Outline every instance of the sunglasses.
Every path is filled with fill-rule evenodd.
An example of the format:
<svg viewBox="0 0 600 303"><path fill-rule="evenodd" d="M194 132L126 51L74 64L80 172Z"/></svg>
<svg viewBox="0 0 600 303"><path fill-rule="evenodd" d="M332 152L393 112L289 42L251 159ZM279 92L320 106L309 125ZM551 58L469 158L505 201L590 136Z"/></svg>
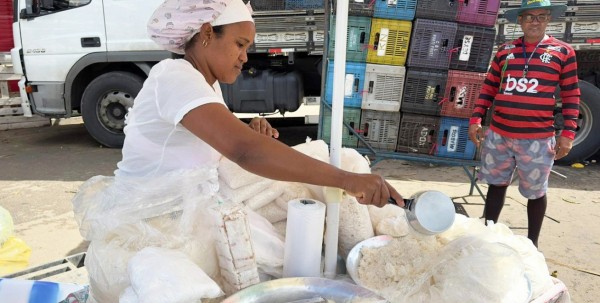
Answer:
<svg viewBox="0 0 600 303"><path fill-rule="evenodd" d="M535 20L536 20L541 23L543 23L549 20L550 15L546 14L538 15L531 15L527 14L529 15L521 15L523 21L527 23L531 23Z"/></svg>

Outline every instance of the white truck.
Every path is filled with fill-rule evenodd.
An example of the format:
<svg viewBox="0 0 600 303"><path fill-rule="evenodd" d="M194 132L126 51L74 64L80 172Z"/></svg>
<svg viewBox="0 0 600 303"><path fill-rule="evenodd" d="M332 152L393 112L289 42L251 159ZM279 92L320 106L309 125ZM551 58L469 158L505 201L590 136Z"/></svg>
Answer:
<svg viewBox="0 0 600 303"><path fill-rule="evenodd" d="M19 86L25 116L32 113L51 118L65 118L82 115L86 129L94 138L105 146L121 147L124 139L124 119L152 66L161 60L175 56L164 50L147 37L146 23L153 12L164 0L14 0L14 17L13 32L15 47L11 50L14 72L22 76ZM294 111L304 116L318 117L318 98L304 98L304 96L319 96L321 88L320 73L323 43L324 13L312 10L288 12L284 20L279 20L282 16L267 16L257 23L257 32L262 32L275 24L295 27L295 34L285 36L279 42L277 31L261 38L251 50L248 66L253 76L267 69L283 73L293 72L300 76L297 98L286 98L287 104L264 104L255 108L243 106L236 113L258 113L265 114L277 111L282 114L286 111ZM267 81L268 77L249 77L246 70L246 81ZM313 103L302 107L304 102Z"/></svg>
<svg viewBox="0 0 600 303"><path fill-rule="evenodd" d="M14 21L13 28L15 47L11 52L15 72L23 76L19 84L25 113L32 112L45 117L63 118L81 115L90 134L101 143L110 147L120 147L123 142L124 117L153 65L159 61L174 56L163 50L148 38L146 24L149 17L162 0L14 0ZM321 74L323 70L322 55L326 46L326 16L323 9L303 11L282 10L267 12L256 12L257 37L255 46L251 49L247 66L251 68L235 82L242 87L245 80L249 87L263 86L268 94L274 87L265 83L270 77L256 77L261 71L272 70L282 73L297 73L303 81L297 82L298 98L278 98L283 104L248 103L242 107L231 95L225 97L230 109L237 113L266 113L265 110L285 112L300 108L297 113L306 114L306 107L314 109L308 115L318 114L318 105L306 106L301 103L318 104L318 97L302 98L306 96L320 96L322 88ZM569 163L583 160L592 155L600 148L600 72L600 7L595 0L571 0L566 15L548 26L550 33L572 44L577 51L582 95L578 130L573 149L563 161ZM497 42L501 43L511 38L514 26L507 24L503 16L504 9L520 5L520 0L502 1L497 27ZM557 109L557 130L561 128L560 110Z"/></svg>

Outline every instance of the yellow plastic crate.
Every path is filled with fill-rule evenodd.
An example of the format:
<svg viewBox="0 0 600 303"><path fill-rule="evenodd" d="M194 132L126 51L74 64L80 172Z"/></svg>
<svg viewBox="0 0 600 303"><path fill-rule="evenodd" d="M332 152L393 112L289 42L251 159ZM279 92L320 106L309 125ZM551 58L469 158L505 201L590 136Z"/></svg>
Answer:
<svg viewBox="0 0 600 303"><path fill-rule="evenodd" d="M372 22L370 38L370 47L368 52L367 61L369 63L388 65L396 65L401 66L405 65L407 57L412 26L412 22L408 21L398 20L380 19L374 18Z"/></svg>

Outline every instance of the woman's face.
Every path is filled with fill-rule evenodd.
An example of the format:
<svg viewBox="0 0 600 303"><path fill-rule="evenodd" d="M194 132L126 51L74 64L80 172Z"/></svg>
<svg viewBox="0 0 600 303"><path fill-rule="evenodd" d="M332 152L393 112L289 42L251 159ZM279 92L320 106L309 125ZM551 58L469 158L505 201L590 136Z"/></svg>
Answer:
<svg viewBox="0 0 600 303"><path fill-rule="evenodd" d="M205 48L207 56L207 64L210 71L218 81L230 84L233 83L241 72L244 63L248 61L247 54L247 50L254 43L255 31L254 23L248 21L225 25L221 35L214 35L206 48L199 40L200 43L196 43L195 48Z"/></svg>

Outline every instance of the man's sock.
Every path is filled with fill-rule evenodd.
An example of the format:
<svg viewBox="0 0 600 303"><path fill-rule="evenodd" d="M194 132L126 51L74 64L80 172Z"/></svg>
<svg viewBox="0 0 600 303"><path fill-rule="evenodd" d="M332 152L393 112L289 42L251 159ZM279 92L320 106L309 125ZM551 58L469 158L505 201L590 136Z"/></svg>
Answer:
<svg viewBox="0 0 600 303"><path fill-rule="evenodd" d="M487 226L487 220L491 220L496 224L504 204L507 188L507 186L503 186L489 185L485 205L485 221Z"/></svg>
<svg viewBox="0 0 600 303"><path fill-rule="evenodd" d="M544 196L537 199L529 199L527 207L528 219L528 237L533 243L538 248L538 240L546 210L547 206L547 199L545 194Z"/></svg>

